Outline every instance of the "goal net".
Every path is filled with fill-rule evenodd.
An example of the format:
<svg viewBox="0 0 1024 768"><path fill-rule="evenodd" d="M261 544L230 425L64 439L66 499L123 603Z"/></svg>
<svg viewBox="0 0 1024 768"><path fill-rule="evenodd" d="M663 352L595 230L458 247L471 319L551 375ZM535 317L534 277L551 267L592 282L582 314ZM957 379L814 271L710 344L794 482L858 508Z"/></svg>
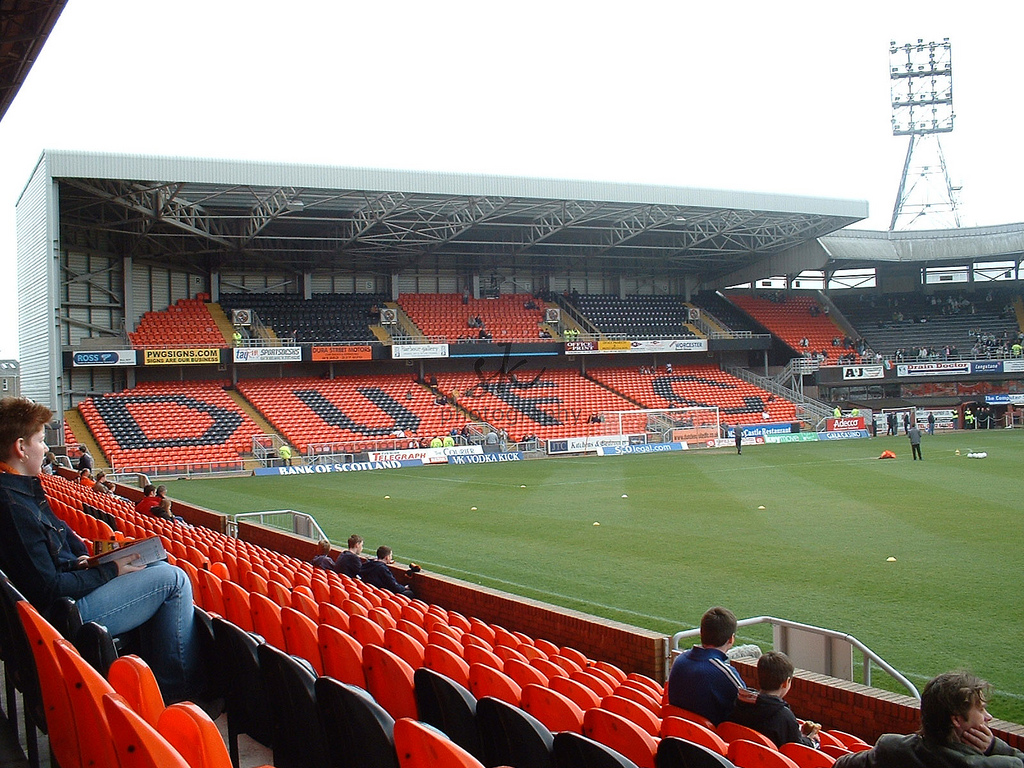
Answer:
<svg viewBox="0 0 1024 768"><path fill-rule="evenodd" d="M689 407L673 409L653 409L622 411L605 411L600 413L604 434L646 435L646 443L686 442L691 447L701 446L720 438L720 419L718 407Z"/></svg>

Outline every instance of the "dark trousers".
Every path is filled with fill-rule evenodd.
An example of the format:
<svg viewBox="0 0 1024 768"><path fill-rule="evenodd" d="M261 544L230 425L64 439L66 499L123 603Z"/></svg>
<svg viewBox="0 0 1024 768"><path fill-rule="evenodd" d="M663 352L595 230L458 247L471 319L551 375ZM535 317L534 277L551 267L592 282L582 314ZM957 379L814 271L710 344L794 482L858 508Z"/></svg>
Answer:
<svg viewBox="0 0 1024 768"><path fill-rule="evenodd" d="M912 456L914 460L920 459L924 460L921 454L921 449L920 444L912 444Z"/></svg>

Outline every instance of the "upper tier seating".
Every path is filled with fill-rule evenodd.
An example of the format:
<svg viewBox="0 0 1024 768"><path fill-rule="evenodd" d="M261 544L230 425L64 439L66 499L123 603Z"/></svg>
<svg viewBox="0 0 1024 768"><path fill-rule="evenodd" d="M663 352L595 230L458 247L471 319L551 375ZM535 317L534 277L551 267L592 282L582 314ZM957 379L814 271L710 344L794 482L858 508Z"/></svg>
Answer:
<svg viewBox="0 0 1024 768"><path fill-rule="evenodd" d="M461 430L468 419L450 407L436 404L436 395L405 374L369 376L344 376L329 380L314 378L263 379L239 381L237 388L292 445L305 453L309 444L352 443L350 451L404 448L411 442L448 434L451 429ZM408 436L397 443L389 438L399 429Z"/></svg>
<svg viewBox="0 0 1024 768"><path fill-rule="evenodd" d="M840 356L846 356L847 361L860 361L859 356L851 349L842 347L842 343L846 335L813 297L804 295L784 296L778 301L752 296L747 293L730 293L728 298L796 352L802 354L822 353L827 358L823 364L834 365L840 364ZM807 346L801 344L801 339L807 339Z"/></svg>
<svg viewBox="0 0 1024 768"><path fill-rule="evenodd" d="M376 339L369 327L380 322L378 309L389 299L382 294L339 294L313 294L309 300L294 294L264 293L237 293L220 295L220 304L228 315L235 309L252 309L262 322L273 328L279 338L291 338L300 343L318 343L352 341L372 341Z"/></svg>
<svg viewBox="0 0 1024 768"><path fill-rule="evenodd" d="M495 298L479 299L469 298L465 304L463 294L400 294L398 303L423 334L429 337L442 337L451 342L463 339L479 339L480 328L468 325L469 318L479 317L494 342L538 340L540 331L539 325L544 319L543 302L534 298L529 294L502 294ZM532 310L524 307L531 302L538 308Z"/></svg>
<svg viewBox="0 0 1024 768"><path fill-rule="evenodd" d="M587 373L592 378L642 404L644 408L656 409L713 406L720 407L720 421L731 424L751 424L765 421L763 414L767 413L772 422L790 422L796 419L794 404L733 376L712 365L674 366L670 375L661 367L653 373L641 373L638 368L590 368Z"/></svg>
<svg viewBox="0 0 1024 768"><path fill-rule="evenodd" d="M694 333L686 326L688 306L677 296L630 296L623 298L611 295L587 295L573 294L567 299L604 334L623 334L632 338L679 338L694 337Z"/></svg>
<svg viewBox="0 0 1024 768"><path fill-rule="evenodd" d="M765 330L716 291L707 290L698 292L691 300L694 305L713 316L717 320L724 324L729 330L753 333L765 333Z"/></svg>
<svg viewBox="0 0 1024 768"><path fill-rule="evenodd" d="M128 333L133 347L161 347L166 348L189 347L226 347L227 343L206 305L208 297L204 295L193 299L181 299L167 310L146 312L141 319L134 333Z"/></svg>
<svg viewBox="0 0 1024 768"><path fill-rule="evenodd" d="M120 471L153 472L155 467L180 466L195 464L215 470L241 469L241 455L252 451L252 436L263 431L224 391L228 382L204 382L143 383L132 389L85 400L79 404L79 411L110 464Z"/></svg>
<svg viewBox="0 0 1024 768"><path fill-rule="evenodd" d="M582 376L575 370L516 370L506 377L483 371L483 379L474 372L438 374L438 389L448 396L454 391L458 392L458 405L498 429L505 429L514 440L532 434L542 439L605 434L607 430L604 424L589 422L590 417L602 411L636 410L635 404Z"/></svg>
<svg viewBox="0 0 1024 768"><path fill-rule="evenodd" d="M993 289L966 294L958 292L927 295L919 293L890 294L883 296L856 291L835 292L832 296L833 302L864 339L872 350L888 358L901 357L908 360L920 357L921 348L945 358L949 347L949 356L974 357L998 356L998 350L1004 340L1012 344L1020 330L1011 306L1016 297L1014 291Z"/></svg>

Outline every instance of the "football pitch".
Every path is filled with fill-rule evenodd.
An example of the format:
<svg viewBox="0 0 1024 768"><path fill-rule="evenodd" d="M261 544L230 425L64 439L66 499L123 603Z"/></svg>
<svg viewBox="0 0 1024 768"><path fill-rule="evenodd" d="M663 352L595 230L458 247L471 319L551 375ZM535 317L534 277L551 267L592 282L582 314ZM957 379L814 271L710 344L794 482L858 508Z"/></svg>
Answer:
<svg viewBox="0 0 1024 768"><path fill-rule="evenodd" d="M1024 498L1024 432L1018 429L923 436L924 461L912 462L906 437L745 447L741 457L732 448L622 457L583 457L499 464L441 466L319 475L172 482L170 496L228 513L288 509L311 513L334 541L342 544L351 532L365 536L367 553L384 543L394 547L396 559L468 581L669 634L695 626L706 607L725 604L740 618L769 615L851 633L919 686L939 672L963 666L991 681L994 687L990 711L999 718L1024 722L1024 678L1018 653L1024 646L1024 602L1019 591L1024 564L1020 535ZM771 646L770 628L741 629L738 641ZM872 684L901 691L877 668ZM897 460L877 459L887 447L897 452ZM988 452L985 459L967 458L967 452Z"/></svg>

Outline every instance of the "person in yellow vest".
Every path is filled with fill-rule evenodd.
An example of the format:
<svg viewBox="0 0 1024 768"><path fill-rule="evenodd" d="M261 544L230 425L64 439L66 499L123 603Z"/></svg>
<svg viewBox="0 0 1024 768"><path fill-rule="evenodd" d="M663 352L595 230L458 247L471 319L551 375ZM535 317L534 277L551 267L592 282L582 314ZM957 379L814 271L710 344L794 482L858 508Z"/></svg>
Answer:
<svg viewBox="0 0 1024 768"><path fill-rule="evenodd" d="M842 413L841 408L837 405L834 409L833 414L834 418L840 418L842 417Z"/></svg>
<svg viewBox="0 0 1024 768"><path fill-rule="evenodd" d="M444 447L454 447L455 443L454 438L450 435L446 435L443 439L442 443Z"/></svg>
<svg viewBox="0 0 1024 768"><path fill-rule="evenodd" d="M443 447L443 441L441 437L437 436L432 439L430 443L430 448L439 448Z"/></svg>
<svg viewBox="0 0 1024 768"><path fill-rule="evenodd" d="M975 417L973 412L969 410L965 410L964 416L965 428L969 429L973 429L975 426Z"/></svg>
<svg viewBox="0 0 1024 768"><path fill-rule="evenodd" d="M236 328L232 335L233 344L236 348L241 345L242 338L242 334Z"/></svg>

